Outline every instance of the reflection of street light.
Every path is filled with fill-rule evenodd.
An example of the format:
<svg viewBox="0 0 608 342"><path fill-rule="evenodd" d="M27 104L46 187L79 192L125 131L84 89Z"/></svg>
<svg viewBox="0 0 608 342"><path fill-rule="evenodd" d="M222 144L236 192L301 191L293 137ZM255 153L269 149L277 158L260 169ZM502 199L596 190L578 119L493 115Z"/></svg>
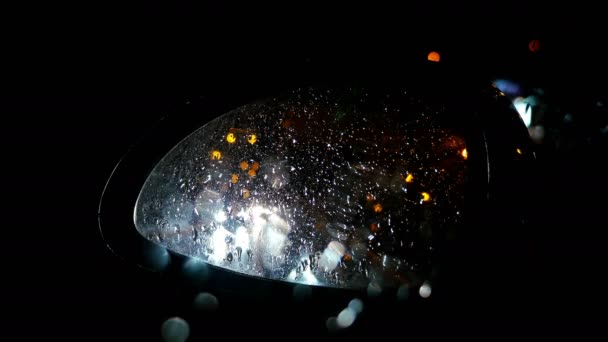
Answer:
<svg viewBox="0 0 608 342"><path fill-rule="evenodd" d="M426 192L422 192L421 194L422 198L421 202L428 202L430 199L430 194Z"/></svg>
<svg viewBox="0 0 608 342"><path fill-rule="evenodd" d="M531 123L532 115L532 105L531 101L526 98L520 97L518 97L513 100L513 104L523 121L526 126L526 127L530 127Z"/></svg>

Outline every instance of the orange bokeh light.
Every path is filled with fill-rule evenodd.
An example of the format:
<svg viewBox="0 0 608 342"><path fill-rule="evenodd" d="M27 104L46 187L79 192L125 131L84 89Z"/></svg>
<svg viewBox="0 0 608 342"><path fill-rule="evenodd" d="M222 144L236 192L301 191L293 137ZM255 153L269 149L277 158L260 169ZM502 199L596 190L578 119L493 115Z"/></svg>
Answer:
<svg viewBox="0 0 608 342"><path fill-rule="evenodd" d="M438 52L434 51L433 51L429 53L427 57L427 60L434 62L439 62L440 60L440 54Z"/></svg>

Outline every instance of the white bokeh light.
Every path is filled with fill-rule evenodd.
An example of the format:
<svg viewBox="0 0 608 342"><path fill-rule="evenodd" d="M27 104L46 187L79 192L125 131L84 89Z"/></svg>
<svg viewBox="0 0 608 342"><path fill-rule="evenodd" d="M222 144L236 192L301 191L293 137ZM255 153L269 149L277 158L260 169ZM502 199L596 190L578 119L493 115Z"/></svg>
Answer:
<svg viewBox="0 0 608 342"><path fill-rule="evenodd" d="M419 294L422 298L426 298L430 297L432 290L432 289L429 283L426 282L422 284L419 289Z"/></svg>

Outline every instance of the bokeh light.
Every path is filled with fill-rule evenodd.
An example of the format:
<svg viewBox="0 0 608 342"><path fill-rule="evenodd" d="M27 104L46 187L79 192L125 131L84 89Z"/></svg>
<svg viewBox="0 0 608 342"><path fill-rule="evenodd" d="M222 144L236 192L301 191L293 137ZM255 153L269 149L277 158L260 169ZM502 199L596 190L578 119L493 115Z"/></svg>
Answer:
<svg viewBox="0 0 608 342"><path fill-rule="evenodd" d="M341 311L337 317L336 323L339 328L347 328L351 326L355 320L357 313L353 308L349 307L347 307Z"/></svg>
<svg viewBox="0 0 608 342"><path fill-rule="evenodd" d="M439 62L440 60L440 54L434 50L427 55L427 60L433 62Z"/></svg>
<svg viewBox="0 0 608 342"><path fill-rule="evenodd" d="M198 294L195 298L193 303L193 307L197 310L205 312L211 312L216 311L219 307L219 301L217 297L210 293L206 292L203 292Z"/></svg>
<svg viewBox="0 0 608 342"><path fill-rule="evenodd" d="M222 155L220 151L218 150L213 150L211 153L211 158L214 160L220 160L222 157Z"/></svg>
<svg viewBox="0 0 608 342"><path fill-rule="evenodd" d="M410 291L408 286L404 284L400 286L397 291L397 298L399 301L403 301L408 299L409 297Z"/></svg>
<svg viewBox="0 0 608 342"><path fill-rule="evenodd" d="M360 299L356 298L354 299L353 299L349 302L348 307L352 309L358 314L359 314L363 311L364 305L363 301Z"/></svg>
<svg viewBox="0 0 608 342"><path fill-rule="evenodd" d="M419 291L419 295L423 298L429 298L431 294L432 290L432 289L429 283L427 282L425 282L420 286Z"/></svg>
<svg viewBox="0 0 608 342"><path fill-rule="evenodd" d="M233 133L228 133L226 136L226 141L231 144L235 143L237 139L235 134Z"/></svg>
<svg viewBox="0 0 608 342"><path fill-rule="evenodd" d="M168 318L162 325L161 328L161 336L165 342L182 342L186 341L190 334L190 328L188 323L183 319L179 317Z"/></svg>
<svg viewBox="0 0 608 342"><path fill-rule="evenodd" d="M298 284L298 285L294 286L293 291L293 296L294 300L299 301L305 301L311 298L312 296L312 290L311 286Z"/></svg>
<svg viewBox="0 0 608 342"><path fill-rule="evenodd" d="M538 52L540 48L541 47L540 42L538 39L534 39L529 42L528 47L531 52Z"/></svg>

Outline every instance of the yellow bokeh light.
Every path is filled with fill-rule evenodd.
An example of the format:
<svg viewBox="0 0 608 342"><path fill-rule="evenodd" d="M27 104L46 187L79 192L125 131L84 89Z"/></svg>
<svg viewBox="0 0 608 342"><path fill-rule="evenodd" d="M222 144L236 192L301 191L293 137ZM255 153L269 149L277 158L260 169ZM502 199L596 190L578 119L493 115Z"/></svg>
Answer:
<svg viewBox="0 0 608 342"><path fill-rule="evenodd" d="M220 160L222 157L222 155L220 151L218 150L213 150L211 153L211 158L215 160Z"/></svg>
<svg viewBox="0 0 608 342"><path fill-rule="evenodd" d="M521 149L517 148L516 150L517 154L522 155L522 153L523 153Z"/></svg>
<svg viewBox="0 0 608 342"><path fill-rule="evenodd" d="M245 188L242 192L242 195L244 199L246 199L250 197L250 191L246 189Z"/></svg>
<svg viewBox="0 0 608 342"><path fill-rule="evenodd" d="M249 135L247 139L248 143L252 144L252 145L256 143L257 141L257 136L254 134L250 134L252 135Z"/></svg>
<svg viewBox="0 0 608 342"><path fill-rule="evenodd" d="M467 160L468 156L468 152L466 148L464 148L461 152L461 157L462 155L463 159Z"/></svg>
<svg viewBox="0 0 608 342"><path fill-rule="evenodd" d="M246 161L242 161L240 164L240 166L241 170L245 171L246 170L249 168L248 162Z"/></svg>
<svg viewBox="0 0 608 342"><path fill-rule="evenodd" d="M422 201L425 202L431 201L430 200L430 194L426 192L423 192L421 193L422 197Z"/></svg>
<svg viewBox="0 0 608 342"><path fill-rule="evenodd" d="M381 204L380 203L376 203L373 207L374 212L378 213L382 212L383 208Z"/></svg>
<svg viewBox="0 0 608 342"><path fill-rule="evenodd" d="M226 136L226 141L231 144L235 143L237 139L235 134L233 133L228 133Z"/></svg>
<svg viewBox="0 0 608 342"><path fill-rule="evenodd" d="M238 182L238 178L239 178L237 174L232 174L231 179L231 183L236 184Z"/></svg>
<svg viewBox="0 0 608 342"><path fill-rule="evenodd" d="M251 169L257 172L258 171L260 166L259 162L254 162L251 167Z"/></svg>
<svg viewBox="0 0 608 342"><path fill-rule="evenodd" d="M409 174L405 177L405 182L408 183L412 183L414 179L413 173L412 175L411 173Z"/></svg>
<svg viewBox="0 0 608 342"><path fill-rule="evenodd" d="M248 171L248 175L251 177L255 177L257 174L255 170L252 169Z"/></svg>

